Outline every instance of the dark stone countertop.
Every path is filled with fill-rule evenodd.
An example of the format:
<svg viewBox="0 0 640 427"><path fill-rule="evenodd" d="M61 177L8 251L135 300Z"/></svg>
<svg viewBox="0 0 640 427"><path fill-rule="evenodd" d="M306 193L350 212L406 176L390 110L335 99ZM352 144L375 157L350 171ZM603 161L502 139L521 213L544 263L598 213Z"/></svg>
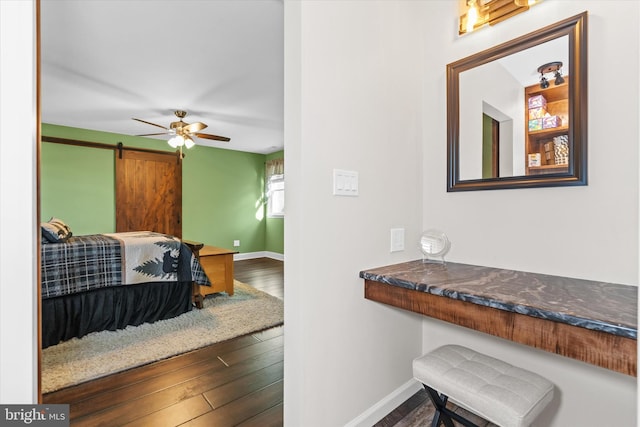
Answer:
<svg viewBox="0 0 640 427"><path fill-rule="evenodd" d="M360 271L360 278L415 290L534 317L550 320L630 338L637 339L637 308L638 288L634 286L593 281L456 263L424 263L420 260Z"/></svg>

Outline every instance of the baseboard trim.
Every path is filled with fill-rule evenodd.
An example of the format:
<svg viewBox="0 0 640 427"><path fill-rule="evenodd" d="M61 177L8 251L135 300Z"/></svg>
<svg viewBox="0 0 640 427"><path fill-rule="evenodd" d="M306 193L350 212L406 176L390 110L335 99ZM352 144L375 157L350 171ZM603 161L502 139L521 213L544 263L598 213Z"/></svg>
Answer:
<svg viewBox="0 0 640 427"><path fill-rule="evenodd" d="M268 251L257 251L259 252L239 253L234 255L234 261L245 260L250 259L261 258L265 258L263 257L284 261L284 254Z"/></svg>
<svg viewBox="0 0 640 427"><path fill-rule="evenodd" d="M346 424L345 427L370 427L383 418L399 406L416 393L421 390L422 387L420 383L413 379L411 379L404 384L376 403L364 412Z"/></svg>

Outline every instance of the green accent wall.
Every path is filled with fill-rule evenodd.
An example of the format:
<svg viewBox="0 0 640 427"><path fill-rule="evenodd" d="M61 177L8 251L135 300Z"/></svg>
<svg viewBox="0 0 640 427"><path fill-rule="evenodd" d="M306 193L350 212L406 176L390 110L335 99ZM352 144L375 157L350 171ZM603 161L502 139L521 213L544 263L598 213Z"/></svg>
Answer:
<svg viewBox="0 0 640 427"><path fill-rule="evenodd" d="M266 235L265 250L267 251L284 254L284 218L266 218ZM276 159L284 158L284 151L280 151L278 152L272 153L266 156L266 161ZM285 211L286 209L286 196L285 198ZM286 182L285 184L285 194L286 192Z"/></svg>
<svg viewBox="0 0 640 427"><path fill-rule="evenodd" d="M482 150L482 178L493 178L493 120L490 116L483 114Z"/></svg>
<svg viewBox="0 0 640 427"><path fill-rule="evenodd" d="M47 221L52 217L60 218L68 224L75 235L93 234L115 231L115 189L113 184L115 179L115 167L113 151L58 144L42 143L41 151L41 221Z"/></svg>
<svg viewBox="0 0 640 427"><path fill-rule="evenodd" d="M268 251L283 253L283 226L275 221L266 219L264 199L264 166L266 155L200 146L187 150L183 165L183 238L232 249L234 240L240 240L240 247L235 248L242 253ZM44 222L53 216L68 222L75 235L115 232L115 152L111 150L43 142L41 149L41 217ZM167 151L174 151L160 140L46 124L42 124L42 136L57 137L116 145L119 141L125 145Z"/></svg>

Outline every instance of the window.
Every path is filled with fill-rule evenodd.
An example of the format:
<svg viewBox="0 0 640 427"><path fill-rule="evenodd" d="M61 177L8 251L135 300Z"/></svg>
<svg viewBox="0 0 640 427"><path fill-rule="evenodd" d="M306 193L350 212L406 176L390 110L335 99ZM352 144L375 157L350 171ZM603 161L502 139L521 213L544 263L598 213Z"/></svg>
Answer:
<svg viewBox="0 0 640 427"><path fill-rule="evenodd" d="M266 190L265 188L267 203L267 217L273 218L284 217L284 203L285 199L284 188L285 184L284 179L284 164L283 159L275 159L267 162L265 166L266 182Z"/></svg>
<svg viewBox="0 0 640 427"><path fill-rule="evenodd" d="M271 175L267 184L267 217L284 217L284 174L279 174L277 175Z"/></svg>

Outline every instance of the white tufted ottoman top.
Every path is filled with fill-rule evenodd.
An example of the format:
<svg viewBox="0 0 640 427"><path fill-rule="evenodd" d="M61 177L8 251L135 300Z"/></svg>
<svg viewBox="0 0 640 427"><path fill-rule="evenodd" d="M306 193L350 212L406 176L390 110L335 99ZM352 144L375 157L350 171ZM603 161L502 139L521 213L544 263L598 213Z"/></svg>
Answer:
<svg viewBox="0 0 640 427"><path fill-rule="evenodd" d="M456 403L482 417L502 427L520 427L529 426L553 398L554 384L539 375L458 345L446 345L415 359L413 363L413 374L415 379L447 396Z"/></svg>

